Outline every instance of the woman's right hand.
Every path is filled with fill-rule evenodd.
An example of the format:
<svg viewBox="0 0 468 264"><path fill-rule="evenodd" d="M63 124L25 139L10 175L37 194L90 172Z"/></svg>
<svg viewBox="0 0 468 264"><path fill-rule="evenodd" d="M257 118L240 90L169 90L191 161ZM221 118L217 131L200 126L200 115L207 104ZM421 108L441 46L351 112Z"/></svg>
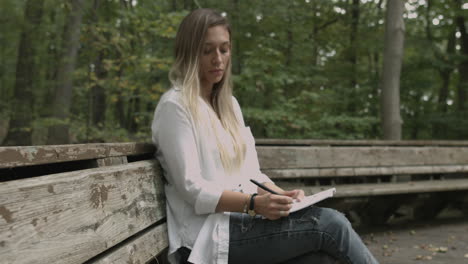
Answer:
<svg viewBox="0 0 468 264"><path fill-rule="evenodd" d="M270 220L275 220L289 215L289 211L292 207L293 199L290 197L282 195L277 195L269 193L266 193L261 195L257 195L254 199L254 210L259 214Z"/></svg>

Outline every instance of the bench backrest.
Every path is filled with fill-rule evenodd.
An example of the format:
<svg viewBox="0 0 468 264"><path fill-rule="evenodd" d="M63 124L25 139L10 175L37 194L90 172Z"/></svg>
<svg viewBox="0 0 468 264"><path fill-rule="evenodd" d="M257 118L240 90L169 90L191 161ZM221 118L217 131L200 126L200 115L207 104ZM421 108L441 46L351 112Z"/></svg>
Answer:
<svg viewBox="0 0 468 264"><path fill-rule="evenodd" d="M0 258L2 263L144 263L167 247L167 234L165 222L165 203L159 166L152 158L153 148L150 144L102 144L25 147L0 147L0 218Z"/></svg>
<svg viewBox="0 0 468 264"><path fill-rule="evenodd" d="M294 140L288 141L260 140L261 144L257 149L262 170L273 178L335 177L358 176L373 176L390 175L468 172L468 142L437 141L422 143L418 141L400 141L384 145L385 141L320 141Z"/></svg>

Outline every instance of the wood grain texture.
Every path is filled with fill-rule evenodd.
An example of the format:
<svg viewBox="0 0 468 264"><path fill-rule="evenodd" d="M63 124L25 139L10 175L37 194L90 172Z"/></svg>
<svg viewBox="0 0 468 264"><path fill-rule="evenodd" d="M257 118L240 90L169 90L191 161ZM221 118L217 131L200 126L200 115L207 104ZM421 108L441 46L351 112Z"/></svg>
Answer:
<svg viewBox="0 0 468 264"><path fill-rule="evenodd" d="M305 186L301 185L295 186L288 184L286 188L290 189L299 188L305 191L306 195L310 195L330 188L335 187L336 189L335 197L339 198L342 197L356 197L373 196L418 193L439 192L450 191L464 191L468 190L468 179L453 179L451 180L443 180L419 181L400 183L370 184L353 184L330 186ZM281 187L281 183L277 183Z"/></svg>
<svg viewBox="0 0 468 264"><path fill-rule="evenodd" d="M165 217L165 202L159 168L155 161L140 161L127 164L50 175L0 183L0 258L3 263L81 263L102 252Z"/></svg>
<svg viewBox="0 0 468 264"><path fill-rule="evenodd" d="M286 169L325 168L333 168L372 167L417 166L433 165L464 165L468 164L468 147L361 147L289 147L257 147L260 164L262 169Z"/></svg>
<svg viewBox="0 0 468 264"><path fill-rule="evenodd" d="M394 175L419 174L450 173L461 173L468 172L468 165L451 165L429 166L398 166L396 165L391 167L362 167L340 168L323 168L301 169L263 169L262 172L274 179L312 178L340 177L363 176L371 176Z"/></svg>
<svg viewBox="0 0 468 264"><path fill-rule="evenodd" d="M154 152L154 146L147 143L104 143L102 144L87 144L65 145L30 146L14 147L0 147L0 168L7 168L62 162L83 160L121 156L136 155Z"/></svg>
<svg viewBox="0 0 468 264"><path fill-rule="evenodd" d="M164 222L163 224L150 228L150 230L144 232L144 234L120 246L109 254L88 263L103 264L134 264L139 263L143 264L156 257L163 250L168 247L167 225Z"/></svg>

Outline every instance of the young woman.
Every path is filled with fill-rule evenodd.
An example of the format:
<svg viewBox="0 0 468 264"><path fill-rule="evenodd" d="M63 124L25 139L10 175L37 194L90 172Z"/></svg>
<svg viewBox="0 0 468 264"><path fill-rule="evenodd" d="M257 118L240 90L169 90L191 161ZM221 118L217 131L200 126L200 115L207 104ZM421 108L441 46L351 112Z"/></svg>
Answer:
<svg viewBox="0 0 468 264"><path fill-rule="evenodd" d="M169 76L173 87L163 95L156 109L152 126L152 139L157 149L156 156L162 166L166 180L165 191L167 202L167 221L169 237L169 260L173 263L249 263L322 263L335 259L343 263L377 263L345 217L337 211L313 206L294 213L289 213L293 200L305 197L302 190L283 191L260 171L254 140L249 128L245 126L239 104L232 95L231 64L231 32L227 19L211 9L199 9L192 12L182 21L177 34L175 46L175 61ZM262 183L281 195L271 194L251 183L250 178Z"/></svg>

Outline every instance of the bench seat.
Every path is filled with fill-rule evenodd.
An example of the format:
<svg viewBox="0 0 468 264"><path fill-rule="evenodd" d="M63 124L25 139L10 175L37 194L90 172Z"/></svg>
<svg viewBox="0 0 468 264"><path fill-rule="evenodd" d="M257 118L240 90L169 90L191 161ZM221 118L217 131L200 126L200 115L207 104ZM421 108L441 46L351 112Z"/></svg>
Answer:
<svg viewBox="0 0 468 264"><path fill-rule="evenodd" d="M299 188L303 189L307 196L327 189L333 187L337 189L334 197L338 198L353 197L361 197L376 196L401 194L424 193L455 191L468 191L468 179L454 179L452 180L439 180L417 181L394 183L381 183L349 184L336 185L314 186L308 186L293 184L283 184L279 183L280 186L287 188Z"/></svg>

